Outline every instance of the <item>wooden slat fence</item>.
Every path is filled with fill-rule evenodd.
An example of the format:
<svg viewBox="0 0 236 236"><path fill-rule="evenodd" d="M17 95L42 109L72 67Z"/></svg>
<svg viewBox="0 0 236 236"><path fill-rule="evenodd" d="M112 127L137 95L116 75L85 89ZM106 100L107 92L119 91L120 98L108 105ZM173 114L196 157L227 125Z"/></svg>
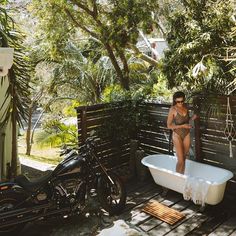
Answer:
<svg viewBox="0 0 236 236"><path fill-rule="evenodd" d="M173 154L173 148L172 137L171 139L172 134L168 128L167 130L167 118L170 106L170 104L163 104L151 103L147 103L139 104L139 108L143 109L145 112L144 118L142 118L143 122L139 127L138 125L137 134L137 138L140 142L140 146L144 149L146 154L153 154L158 153L169 154ZM194 129L191 130L191 158L199 159L199 136L198 129L199 125L198 122L194 122L193 125ZM193 108L191 104L188 104L189 109L191 114L193 112Z"/></svg>
<svg viewBox="0 0 236 236"><path fill-rule="evenodd" d="M172 149L169 146L170 131L167 129L166 125L166 121L170 105L151 103L142 103L144 104L139 104L139 109L144 109L145 113L141 119L140 125L138 126L137 139L139 140L141 148L144 149L145 153L149 154L160 153L169 153L169 148Z"/></svg>
<svg viewBox="0 0 236 236"><path fill-rule="evenodd" d="M101 104L89 106L82 106L77 108L78 132L78 139L79 145L82 145L88 136L90 136L91 131L95 131L94 136L99 137L100 140L96 149L99 157L105 165L111 168L127 164L129 160L129 140L125 139L122 139L121 134L115 129L114 124L114 119L116 119L116 123L125 123L123 120L125 116L120 114L123 114L128 110L134 114L130 104L115 103L113 104ZM131 122L125 125L130 127L136 123ZM128 139L135 138L131 134ZM110 130L107 135L106 130Z"/></svg>
<svg viewBox="0 0 236 236"><path fill-rule="evenodd" d="M78 123L79 144L83 143L91 130L97 131L96 135L101 136L101 127L111 128L108 124L121 123L126 123L121 132L114 131L110 136L103 135L100 146L98 148L100 157L108 166L113 167L129 163L130 139L137 139L139 142L139 147L143 149L146 154L163 153L169 153L173 145L169 142L170 132L166 127L166 121L170 105L166 104L149 103L129 104L117 103L115 104L102 104L90 106L77 107ZM214 97L210 99L201 98L197 99L200 113L200 121L194 122L195 129L191 131L192 143L191 151L196 159L210 164L223 167L231 170L236 174L236 136L232 143L234 158L229 158L229 143L224 134L225 123L227 107L227 97ZM233 116L234 124L236 127L236 96L230 96L231 110ZM116 137L122 135L122 132L127 132L128 127L132 127L132 133L128 139L124 139L117 143ZM126 116L119 116L120 113L127 114ZM189 106L192 111L196 103L194 106Z"/></svg>
<svg viewBox="0 0 236 236"><path fill-rule="evenodd" d="M200 154L201 158L204 162L229 169L236 173L236 135L234 139L233 138L232 144L233 158L230 158L229 153L229 142L224 134L224 130L226 126L227 102L227 96L216 96L218 97L202 98L197 99L201 117L200 122L201 145ZM230 96L230 105L233 121L234 126L236 129L236 96Z"/></svg>

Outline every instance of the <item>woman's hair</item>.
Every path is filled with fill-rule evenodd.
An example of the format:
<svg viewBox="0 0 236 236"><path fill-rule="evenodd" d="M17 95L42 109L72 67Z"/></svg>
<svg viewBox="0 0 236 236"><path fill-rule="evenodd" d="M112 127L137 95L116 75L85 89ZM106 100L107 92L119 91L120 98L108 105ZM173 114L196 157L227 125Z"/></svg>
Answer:
<svg viewBox="0 0 236 236"><path fill-rule="evenodd" d="M176 101L174 101L178 98L183 98L185 101L185 95L182 91L178 91L174 93L173 96L173 105L176 105Z"/></svg>

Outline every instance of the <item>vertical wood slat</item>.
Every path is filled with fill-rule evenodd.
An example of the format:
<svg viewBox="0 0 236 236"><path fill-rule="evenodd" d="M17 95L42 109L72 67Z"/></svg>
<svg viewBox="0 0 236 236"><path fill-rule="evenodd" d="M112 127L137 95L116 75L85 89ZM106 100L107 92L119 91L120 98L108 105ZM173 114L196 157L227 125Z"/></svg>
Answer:
<svg viewBox="0 0 236 236"><path fill-rule="evenodd" d="M198 118L194 120L194 125L195 129L194 131L195 147L195 154L196 160L202 162L203 158L202 157L202 152L201 137L200 120L201 118L199 114L198 117ZM199 108L199 102L198 98L195 98L193 101L193 103L194 113L197 114L200 112L195 110L197 108Z"/></svg>
<svg viewBox="0 0 236 236"><path fill-rule="evenodd" d="M84 107L81 112L81 137L82 143L84 143L87 137L87 116L86 111L87 111L86 107Z"/></svg>
<svg viewBox="0 0 236 236"><path fill-rule="evenodd" d="M76 108L77 116L77 128L78 142L78 147L80 144L80 138L81 124L80 120L81 114L80 116L81 112L78 108Z"/></svg>
<svg viewBox="0 0 236 236"><path fill-rule="evenodd" d="M194 129L195 143L195 152L196 160L201 162L203 160L202 156L201 147L201 137L200 122L200 116L199 119L195 119L194 121L195 131Z"/></svg>
<svg viewBox="0 0 236 236"><path fill-rule="evenodd" d="M76 109L77 111L77 119L78 135L78 141L79 145L81 143L83 144L85 141L87 137L87 106L81 106Z"/></svg>
<svg viewBox="0 0 236 236"><path fill-rule="evenodd" d="M198 96L193 99L192 109L194 114L198 115L198 118L194 120L194 139L195 153L195 157L197 161L201 162L203 161L202 152L201 136L200 121L201 117L200 116L199 106L200 107Z"/></svg>

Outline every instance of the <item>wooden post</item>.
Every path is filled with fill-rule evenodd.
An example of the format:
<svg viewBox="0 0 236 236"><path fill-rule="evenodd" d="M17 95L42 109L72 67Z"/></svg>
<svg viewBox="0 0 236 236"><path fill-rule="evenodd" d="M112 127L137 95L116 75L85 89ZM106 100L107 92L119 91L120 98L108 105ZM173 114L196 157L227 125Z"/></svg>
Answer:
<svg viewBox="0 0 236 236"><path fill-rule="evenodd" d="M168 151L169 156L170 155L174 155L173 144L172 136L173 132L171 129L169 132L169 136Z"/></svg>
<svg viewBox="0 0 236 236"><path fill-rule="evenodd" d="M203 160L201 149L201 137L200 120L200 110L199 97L197 97L197 98L193 100L193 107L195 107L194 113L198 115L198 118L194 120L194 128L195 146L195 152L196 160L200 162Z"/></svg>
<svg viewBox="0 0 236 236"><path fill-rule="evenodd" d="M77 116L77 133L78 137L77 144L79 147L80 140L79 139L80 131L79 131L81 127L80 116L80 114L81 110L80 112L78 107L76 108Z"/></svg>
<svg viewBox="0 0 236 236"><path fill-rule="evenodd" d="M200 119L201 118L197 119L194 121L195 129L195 134L194 132L195 138L195 150L196 160L201 162L203 160L201 150L201 139L200 124Z"/></svg>
<svg viewBox="0 0 236 236"><path fill-rule="evenodd" d="M87 137L87 115L86 117L87 113L86 115L87 108L85 107L84 107L81 112L81 135L82 143L84 143Z"/></svg>
<svg viewBox="0 0 236 236"><path fill-rule="evenodd" d="M83 144L85 141L87 137L87 116L86 118L87 107L85 106L81 107L79 107L77 108L78 130L78 143L79 143Z"/></svg>
<svg viewBox="0 0 236 236"><path fill-rule="evenodd" d="M148 175L148 168L141 163L141 161L145 156L145 152L143 150L140 150L136 151L136 171L138 180L143 181L145 181L147 179Z"/></svg>
<svg viewBox="0 0 236 236"><path fill-rule="evenodd" d="M138 148L138 140L131 140L130 143L130 153L129 164L130 176L131 178L136 176L136 152Z"/></svg>
<svg viewBox="0 0 236 236"><path fill-rule="evenodd" d="M5 137L6 135L4 131L3 132L1 135L1 141L0 145L1 149L0 159L1 157L0 162L1 166L0 167L0 182L3 177L4 175L5 170L4 172L5 164L5 158L4 160L5 152Z"/></svg>

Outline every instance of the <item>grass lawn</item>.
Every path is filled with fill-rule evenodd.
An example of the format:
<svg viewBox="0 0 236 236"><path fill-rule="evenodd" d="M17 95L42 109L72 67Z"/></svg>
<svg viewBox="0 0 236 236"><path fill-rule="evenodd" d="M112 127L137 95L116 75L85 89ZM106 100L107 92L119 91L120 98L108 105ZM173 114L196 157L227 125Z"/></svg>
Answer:
<svg viewBox="0 0 236 236"><path fill-rule="evenodd" d="M60 148L50 147L41 147L35 144L33 144L31 154L30 156L26 155L26 146L25 135L23 135L19 137L18 142L18 151L19 157L24 158L33 159L31 160L39 161L44 163L53 164L57 164L60 162L61 158L59 155Z"/></svg>

